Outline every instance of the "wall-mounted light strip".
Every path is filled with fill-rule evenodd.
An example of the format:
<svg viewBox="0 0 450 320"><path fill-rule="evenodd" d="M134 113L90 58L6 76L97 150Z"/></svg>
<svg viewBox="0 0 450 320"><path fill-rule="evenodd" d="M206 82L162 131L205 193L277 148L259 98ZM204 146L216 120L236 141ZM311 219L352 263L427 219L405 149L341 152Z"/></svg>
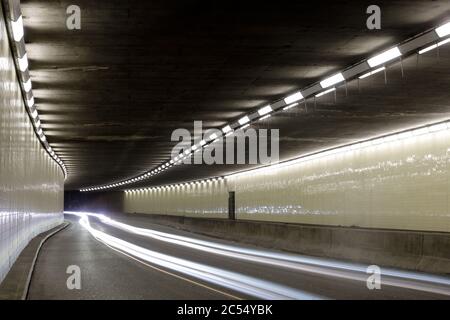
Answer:
<svg viewBox="0 0 450 320"><path fill-rule="evenodd" d="M16 63L16 67L18 75L18 81L21 82L21 90L23 98L28 109L28 113L37 137L40 141L49 155L59 166L63 172L66 179L67 175L67 170L65 165L49 144L42 128L37 109L34 106L35 102L32 90L32 82L29 73L28 67L29 67L27 54L25 50L23 19L21 14L20 1L4 1L4 13L7 21L9 22L8 27L8 36L10 40L11 47Z"/></svg>
<svg viewBox="0 0 450 320"><path fill-rule="evenodd" d="M440 122L396 132L367 139L344 145L340 145L304 155L279 163L254 169L251 169L235 173L219 177L215 177L206 179L174 184L143 188L125 190L126 193L141 192L156 190L161 190L184 186L188 186L208 182L225 180L228 178L251 174L254 175L255 173L270 170L278 169L299 163L308 161L336 154L341 154L350 151L356 151L361 149L386 143L408 139L446 130L450 130L450 120L445 120L447 121ZM82 191L92 191L88 189L79 190Z"/></svg>
<svg viewBox="0 0 450 320"><path fill-rule="evenodd" d="M363 79L377 73L382 71L386 69L385 68L384 66L379 68L378 68L370 72L364 74L359 77L359 79Z"/></svg>
<svg viewBox="0 0 450 320"><path fill-rule="evenodd" d="M316 97L320 97L328 93L332 92L336 90L336 88L332 87L334 88L331 88L322 92L319 93L314 96Z"/></svg>
<svg viewBox="0 0 450 320"><path fill-rule="evenodd" d="M291 104L283 108L284 111L288 110L298 105L298 103L294 103L292 104Z"/></svg>
<svg viewBox="0 0 450 320"><path fill-rule="evenodd" d="M270 116L276 112L288 110L298 104L293 103L311 97L319 97L325 94L335 91L337 87L329 88L345 81L350 81L357 78L362 79L386 69L387 64L395 63L399 57L418 53L418 50L437 42L441 38L450 34L450 22L435 28L431 29L407 40L397 46L384 51L368 59L355 64L344 70L307 87L302 90L289 95L281 100L273 102L269 105L272 110ZM222 128L222 132L227 136L233 133L234 130L247 128L254 121L262 120L265 115L261 115L260 111L265 108L261 108L254 114L242 116L235 123L229 124ZM204 147L209 145L203 139L199 146ZM132 179L122 181L123 184L133 183ZM175 164L179 163L187 156L183 156L182 158L175 160ZM90 191L97 190L102 187L92 187ZM153 169L153 175L162 171ZM107 185L103 188L109 188L113 185ZM442 43L448 43L446 38ZM144 173L141 177L147 177ZM330 88L324 91L321 90Z"/></svg>
<svg viewBox="0 0 450 320"><path fill-rule="evenodd" d="M442 41L441 41L436 44L429 46L423 49L418 52L419 54L423 54L427 52L437 48L437 47L441 46L450 42L450 38L447 39Z"/></svg>

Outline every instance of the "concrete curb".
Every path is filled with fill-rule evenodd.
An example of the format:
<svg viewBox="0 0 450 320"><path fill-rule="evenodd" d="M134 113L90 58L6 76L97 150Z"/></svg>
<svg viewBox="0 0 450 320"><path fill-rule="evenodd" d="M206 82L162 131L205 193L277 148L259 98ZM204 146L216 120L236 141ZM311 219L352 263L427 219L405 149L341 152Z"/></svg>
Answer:
<svg viewBox="0 0 450 320"><path fill-rule="evenodd" d="M6 276L0 284L0 300L25 300L27 297L29 288L32 278L34 269L41 249L45 242L58 232L66 228L71 223L64 221L63 223L47 231L41 233L34 237L21 252Z"/></svg>
<svg viewBox="0 0 450 320"><path fill-rule="evenodd" d="M28 275L24 289L21 299L22 300L26 300L28 295L30 285L31 281L34 271L37 260L41 249L45 242L57 233L58 233L66 228L70 225L70 222L66 221L64 221L62 225L56 230L47 235L41 240L37 249L34 256Z"/></svg>

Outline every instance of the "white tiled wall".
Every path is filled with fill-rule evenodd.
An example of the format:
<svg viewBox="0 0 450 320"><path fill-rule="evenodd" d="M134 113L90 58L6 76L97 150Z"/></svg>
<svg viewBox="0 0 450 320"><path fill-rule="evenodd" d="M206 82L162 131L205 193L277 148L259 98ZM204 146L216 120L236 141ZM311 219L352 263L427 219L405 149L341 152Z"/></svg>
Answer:
<svg viewBox="0 0 450 320"><path fill-rule="evenodd" d="M181 215L185 216L217 218L228 216L228 209L227 204L228 195L225 180L195 183L185 186L168 187L150 190L132 192L125 195L125 211L128 212Z"/></svg>
<svg viewBox="0 0 450 320"><path fill-rule="evenodd" d="M322 156L282 168L241 175L228 179L229 188L236 190L236 210L237 218L301 223L398 229L441 231L450 232L450 210L449 206L450 184L450 130L446 130L400 140L387 141L374 145Z"/></svg>
<svg viewBox="0 0 450 320"><path fill-rule="evenodd" d="M376 144L343 149L337 153L320 154L311 159L297 162L291 165L275 169L252 171L244 174L227 177L220 188L213 187L208 183L167 188L156 191L137 191L125 193L125 211L130 212L153 213L206 217L227 217L227 191L235 191L237 219L243 219L298 223L396 229L440 231L450 232L450 129L442 131L425 133L418 136L413 135L399 140L385 139Z"/></svg>
<svg viewBox="0 0 450 320"><path fill-rule="evenodd" d="M62 172L55 162L53 162L40 144L33 132L32 125L26 113L9 46L2 13L0 16L0 136L0 282L2 281L10 268L21 251L34 236L55 226L62 222L64 177Z"/></svg>

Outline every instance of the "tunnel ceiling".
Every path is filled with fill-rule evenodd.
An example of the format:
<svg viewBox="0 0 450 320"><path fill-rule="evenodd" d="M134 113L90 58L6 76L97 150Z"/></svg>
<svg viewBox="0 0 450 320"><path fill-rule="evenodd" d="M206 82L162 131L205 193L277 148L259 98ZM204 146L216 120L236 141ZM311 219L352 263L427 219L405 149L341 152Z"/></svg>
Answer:
<svg viewBox="0 0 450 320"><path fill-rule="evenodd" d="M171 150L175 143L170 141L172 131L178 128L193 129L193 120L202 120L205 129L219 128L245 114L315 82L384 49L438 25L450 16L450 1L377 1L382 11L382 29L373 31L366 28L366 8L372 2L332 1L327 4L323 1L132 1L128 0L76 1L81 9L81 30L67 30L66 25L66 9L73 1L40 1L22 1L27 48L36 104L49 142L65 162L69 172L66 189L106 184L140 174L169 160ZM385 81L383 72L362 81L350 81L345 88L338 88L336 98L331 94L272 117L257 126L280 129L280 158L285 159L313 150L449 117L450 105L450 48L444 46L439 51L410 57L403 61L403 77L399 63L387 69ZM228 173L243 168L236 166L183 165L175 167L140 184L148 185L175 182Z"/></svg>

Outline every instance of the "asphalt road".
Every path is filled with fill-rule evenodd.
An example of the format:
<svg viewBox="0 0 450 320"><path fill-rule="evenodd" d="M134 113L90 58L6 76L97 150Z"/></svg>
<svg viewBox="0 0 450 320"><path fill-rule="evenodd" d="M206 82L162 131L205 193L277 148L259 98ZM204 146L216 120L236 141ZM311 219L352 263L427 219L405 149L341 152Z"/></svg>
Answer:
<svg viewBox="0 0 450 320"><path fill-rule="evenodd" d="M365 281L352 279L352 271L341 272L328 265L316 267L300 262L287 262L275 256L280 253L237 243L199 235L163 226L154 225L144 220L127 217L113 218L129 225L165 233L161 237L138 234L119 228L94 217L89 217L90 227L106 238L98 239L79 223L80 217L66 215L66 219L72 222L70 226L50 239L41 250L32 279L28 299L237 299L283 297L302 299L450 299L450 286L444 286L444 291L448 289L448 295L413 289L382 283L381 290L368 290ZM80 266L81 275L81 289L68 290L66 282L70 274L66 273L67 268L72 265ZM205 242L199 244L173 238L178 236ZM128 252L126 246L134 250L143 251L142 256ZM237 250L230 253L222 246L231 246ZM251 256L247 250L255 250L259 253ZM402 279L409 285L418 281ZM122 248L114 247L119 240ZM288 254L295 259L297 255Z"/></svg>

